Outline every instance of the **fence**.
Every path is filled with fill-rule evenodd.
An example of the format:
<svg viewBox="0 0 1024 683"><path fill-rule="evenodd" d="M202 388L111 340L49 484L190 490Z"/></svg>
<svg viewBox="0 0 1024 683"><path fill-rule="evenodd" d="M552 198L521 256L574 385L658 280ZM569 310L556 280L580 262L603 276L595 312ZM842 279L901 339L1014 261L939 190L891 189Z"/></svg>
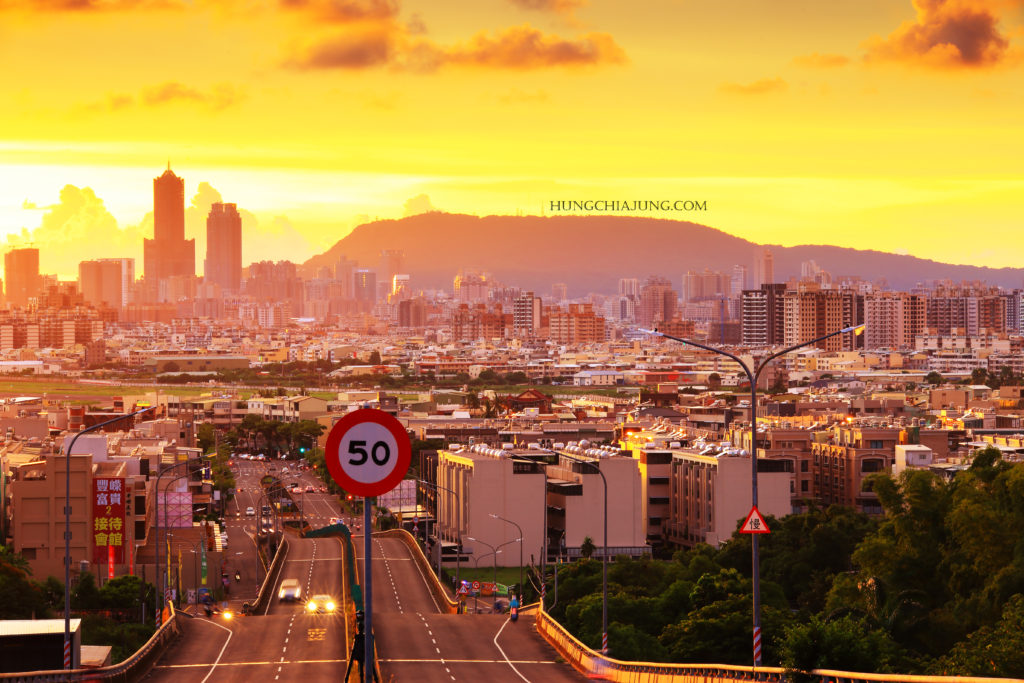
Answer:
<svg viewBox="0 0 1024 683"><path fill-rule="evenodd" d="M161 625L150 639L132 656L120 663L106 667L90 669L61 670L0 674L0 681L7 683L29 683L85 681L99 681L115 683L130 683L141 680L150 670L155 662L166 650L168 646L180 633L177 614L172 603L168 602L167 608L171 617Z"/></svg>
<svg viewBox="0 0 1024 683"><path fill-rule="evenodd" d="M538 609L536 621L537 630L573 668L590 677L620 683L734 683L754 681L766 683L787 683L790 676L785 669L774 667L761 667L706 664L674 664L619 661L605 656L587 647L569 633L543 609ZM996 683L1006 683L1009 679L943 676L921 676L890 674L870 674L820 669L809 672L821 683Z"/></svg>

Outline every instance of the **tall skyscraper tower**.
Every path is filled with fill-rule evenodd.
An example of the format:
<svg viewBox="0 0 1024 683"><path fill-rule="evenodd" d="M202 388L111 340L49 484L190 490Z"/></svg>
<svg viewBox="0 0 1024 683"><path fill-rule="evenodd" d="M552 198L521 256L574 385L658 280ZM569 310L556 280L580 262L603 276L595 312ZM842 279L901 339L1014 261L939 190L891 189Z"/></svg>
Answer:
<svg viewBox="0 0 1024 683"><path fill-rule="evenodd" d="M195 241L184 239L184 180L173 173L169 167L162 175L154 180L154 239L144 240L144 275L146 279L158 285L160 281L176 276L195 276Z"/></svg>
<svg viewBox="0 0 1024 683"><path fill-rule="evenodd" d="M377 281L376 274L373 270L367 269L357 269L353 274L353 298L359 301L365 301L371 303L377 302Z"/></svg>
<svg viewBox="0 0 1024 683"><path fill-rule="evenodd" d="M6 299L8 303L22 307L27 306L30 298L38 296L41 292L42 282L39 271L39 250L35 248L12 249L5 256L5 265Z"/></svg>
<svg viewBox="0 0 1024 683"><path fill-rule="evenodd" d="M770 249L766 247L763 250L757 262L758 276L757 286L774 283L775 279L774 266L774 258Z"/></svg>
<svg viewBox="0 0 1024 683"><path fill-rule="evenodd" d="M84 301L95 306L105 305L117 309L128 305L134 280L134 259L126 258L108 258L89 261L82 261L79 265L79 287Z"/></svg>
<svg viewBox="0 0 1024 683"><path fill-rule="evenodd" d="M236 292L240 290L242 269L242 250L241 217L234 203L214 203L207 218L207 250L204 268L204 282L219 285L225 292Z"/></svg>

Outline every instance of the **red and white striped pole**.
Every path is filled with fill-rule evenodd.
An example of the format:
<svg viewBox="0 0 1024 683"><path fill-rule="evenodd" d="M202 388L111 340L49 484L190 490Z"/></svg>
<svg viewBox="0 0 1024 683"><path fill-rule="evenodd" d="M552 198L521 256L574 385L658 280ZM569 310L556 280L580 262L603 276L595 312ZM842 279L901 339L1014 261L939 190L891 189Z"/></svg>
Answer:
<svg viewBox="0 0 1024 683"><path fill-rule="evenodd" d="M761 630L759 626L755 626L753 630L753 656L755 667L761 663Z"/></svg>
<svg viewBox="0 0 1024 683"><path fill-rule="evenodd" d="M602 654L607 654L608 650L608 633L603 631L602 636Z"/></svg>
<svg viewBox="0 0 1024 683"><path fill-rule="evenodd" d="M69 670L72 668L71 663L71 644L69 640L65 640L64 645L64 669Z"/></svg>

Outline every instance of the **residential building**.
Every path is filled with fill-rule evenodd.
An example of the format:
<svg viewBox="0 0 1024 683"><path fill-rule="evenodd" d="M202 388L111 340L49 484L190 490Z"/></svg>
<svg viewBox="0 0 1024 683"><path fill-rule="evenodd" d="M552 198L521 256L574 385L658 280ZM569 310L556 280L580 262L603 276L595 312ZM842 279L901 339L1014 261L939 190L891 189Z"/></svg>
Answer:
<svg viewBox="0 0 1024 683"><path fill-rule="evenodd" d="M242 272L242 220L235 203L212 203L207 220L207 248L204 269L204 283L219 285L224 292L237 292L241 290Z"/></svg>

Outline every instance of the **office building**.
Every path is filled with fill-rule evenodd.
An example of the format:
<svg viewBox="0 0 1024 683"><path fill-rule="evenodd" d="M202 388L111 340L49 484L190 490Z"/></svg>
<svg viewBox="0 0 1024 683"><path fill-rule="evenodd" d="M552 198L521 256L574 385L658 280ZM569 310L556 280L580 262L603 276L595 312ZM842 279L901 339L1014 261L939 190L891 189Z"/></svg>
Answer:
<svg viewBox="0 0 1024 683"><path fill-rule="evenodd" d="M184 180L173 173L169 167L162 175L154 180L154 238L144 240L144 275L147 280L158 283L176 276L195 277L195 240L185 240L184 231ZM156 290L156 295L159 301L169 301L167 293Z"/></svg>
<svg viewBox="0 0 1024 683"><path fill-rule="evenodd" d="M242 269L242 230L241 217L235 204L227 203L214 203L207 218L207 250L204 268L204 283L219 285L224 292L237 292L241 289Z"/></svg>
<svg viewBox="0 0 1024 683"><path fill-rule="evenodd" d="M42 281L39 270L39 250L34 248L13 249L5 254L5 265L6 299L7 303L24 308L28 306L29 300L38 297L42 288Z"/></svg>
<svg viewBox="0 0 1024 683"><path fill-rule="evenodd" d="M80 262L79 267L79 286L83 300L87 303L97 307L105 306L117 309L123 308L130 302L134 281L135 260L127 258L108 258Z"/></svg>

